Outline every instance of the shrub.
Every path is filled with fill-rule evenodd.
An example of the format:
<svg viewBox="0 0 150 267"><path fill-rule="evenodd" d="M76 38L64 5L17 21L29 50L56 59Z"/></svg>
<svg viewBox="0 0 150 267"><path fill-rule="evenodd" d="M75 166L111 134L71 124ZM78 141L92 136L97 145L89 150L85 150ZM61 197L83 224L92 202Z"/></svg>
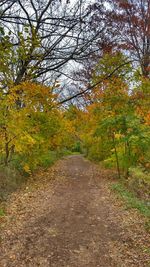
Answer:
<svg viewBox="0 0 150 267"><path fill-rule="evenodd" d="M129 169L129 173L128 184L129 188L133 191L140 197L144 199L148 200L150 196L150 173L149 173L143 168L139 166L137 167L132 167Z"/></svg>

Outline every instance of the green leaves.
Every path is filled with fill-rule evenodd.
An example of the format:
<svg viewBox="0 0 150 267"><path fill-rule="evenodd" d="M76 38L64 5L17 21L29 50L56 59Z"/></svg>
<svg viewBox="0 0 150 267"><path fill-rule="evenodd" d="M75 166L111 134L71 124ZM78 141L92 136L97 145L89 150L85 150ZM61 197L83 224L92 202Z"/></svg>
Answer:
<svg viewBox="0 0 150 267"><path fill-rule="evenodd" d="M111 73L113 73L109 79L104 79L102 84L96 87L92 94L91 98L93 103L87 108L88 118L86 127L89 131L85 133L87 142L85 144L89 155L92 155L93 159L100 159L108 163L112 163L112 167L118 165L118 170L120 169L121 173L127 176L131 166L141 164L147 168L150 151L149 149L150 145L150 127L149 98L147 94L149 86L149 82L148 79L138 78L138 83L134 78L134 72L129 63L125 64L129 60L120 53L114 53L112 54L106 54L98 63L93 73L93 84L94 84ZM136 88L133 87L133 83ZM99 156L97 152L97 151L99 151Z"/></svg>

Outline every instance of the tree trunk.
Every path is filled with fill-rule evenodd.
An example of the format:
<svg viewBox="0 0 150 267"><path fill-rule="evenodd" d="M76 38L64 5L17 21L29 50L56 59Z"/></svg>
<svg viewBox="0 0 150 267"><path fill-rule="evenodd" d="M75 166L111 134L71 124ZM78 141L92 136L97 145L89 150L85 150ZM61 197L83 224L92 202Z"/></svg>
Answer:
<svg viewBox="0 0 150 267"><path fill-rule="evenodd" d="M5 166L8 166L9 156L9 151L10 153L9 148L9 143L8 139L7 132L5 132L5 157L4 162Z"/></svg>
<svg viewBox="0 0 150 267"><path fill-rule="evenodd" d="M117 170L119 179L121 178L121 175L119 163L118 155L116 146L114 132L112 135L113 143L115 151L116 162L117 166Z"/></svg>

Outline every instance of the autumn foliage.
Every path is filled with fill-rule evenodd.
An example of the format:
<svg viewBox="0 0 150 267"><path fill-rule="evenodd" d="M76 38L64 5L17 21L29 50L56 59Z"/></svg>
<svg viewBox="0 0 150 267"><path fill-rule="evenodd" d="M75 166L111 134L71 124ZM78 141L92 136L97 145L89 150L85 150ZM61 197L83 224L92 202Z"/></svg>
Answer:
<svg viewBox="0 0 150 267"><path fill-rule="evenodd" d="M0 129L0 165L18 169L22 173L30 174L40 166L43 166L43 158L48 162L50 152L60 155L73 151L81 152L90 159L100 162L107 167L116 168L119 177L129 177L132 168L141 168L144 173L150 171L150 99L149 90L150 86L149 73L149 53L150 49L149 36L149 1L145 1L146 6L140 5L141 1L116 1L108 1L107 8L97 3L90 6L87 16L92 15L86 20L86 32L90 34L89 42L84 35L72 43L68 31L60 38L60 30L56 31L57 39L56 44L51 44L55 39L55 33L52 26L53 39L45 39L51 37L46 23L42 25L46 28L40 28L44 20L44 12L38 18L38 9L36 21L28 14L25 25L19 16L19 24L15 23L15 17L9 15L17 30L18 25L17 39L14 32L5 28L8 22L6 21L4 26L0 23ZM79 81L72 77L77 83L71 88L69 98L66 84L61 75L69 70L65 63L76 58L77 62L82 65L80 56L85 52L83 56L86 60L80 73L79 69ZM101 18L104 29L93 38L93 26L97 28ZM70 28L75 39L79 35L75 32L81 27ZM7 17L7 8L1 15L4 21ZM85 22L79 21L77 11L77 22L82 27ZM82 76L87 72L86 65L88 65L88 78ZM94 50L90 49L93 40ZM66 28L66 21L62 20ZM70 73L65 76L70 78ZM55 78L60 77L60 82ZM69 47L65 47L68 41Z"/></svg>
<svg viewBox="0 0 150 267"><path fill-rule="evenodd" d="M106 79L94 88L89 94L89 98L92 102L87 105L84 111L80 111L80 117L79 122L81 125L81 117L83 122L82 126L78 132L80 137L83 149L87 156L91 159L102 162L107 167L116 167L119 177L123 176L128 177L132 167L138 166L148 172L150 168L150 121L149 112L150 102L149 93L150 83L149 79L141 77L134 72L130 63L124 65L123 62L129 62L121 53L115 53L113 54L106 54L99 62L96 66L92 78L92 83L95 84L104 77L113 71L118 65L122 66L108 79Z"/></svg>

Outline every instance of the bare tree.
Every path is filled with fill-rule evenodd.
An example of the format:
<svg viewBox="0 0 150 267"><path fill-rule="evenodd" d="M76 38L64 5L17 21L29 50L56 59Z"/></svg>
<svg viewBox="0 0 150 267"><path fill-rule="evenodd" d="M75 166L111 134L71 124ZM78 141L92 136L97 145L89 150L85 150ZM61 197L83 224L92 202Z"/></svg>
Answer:
<svg viewBox="0 0 150 267"><path fill-rule="evenodd" d="M22 80L31 79L48 82L52 80L52 77L59 75L70 61L75 62L80 62L89 57L95 47L95 45L97 38L103 30L102 25L94 31L89 31L89 23L91 15L91 11L87 6L84 0L78 0L73 4L68 1L54 0L27 0L23 1L19 0L5 0L0 8L1 9L0 24L4 29L5 33L9 33L9 41L12 46L11 51L13 60L9 60L9 67L11 70L12 79L14 84L19 84Z"/></svg>

